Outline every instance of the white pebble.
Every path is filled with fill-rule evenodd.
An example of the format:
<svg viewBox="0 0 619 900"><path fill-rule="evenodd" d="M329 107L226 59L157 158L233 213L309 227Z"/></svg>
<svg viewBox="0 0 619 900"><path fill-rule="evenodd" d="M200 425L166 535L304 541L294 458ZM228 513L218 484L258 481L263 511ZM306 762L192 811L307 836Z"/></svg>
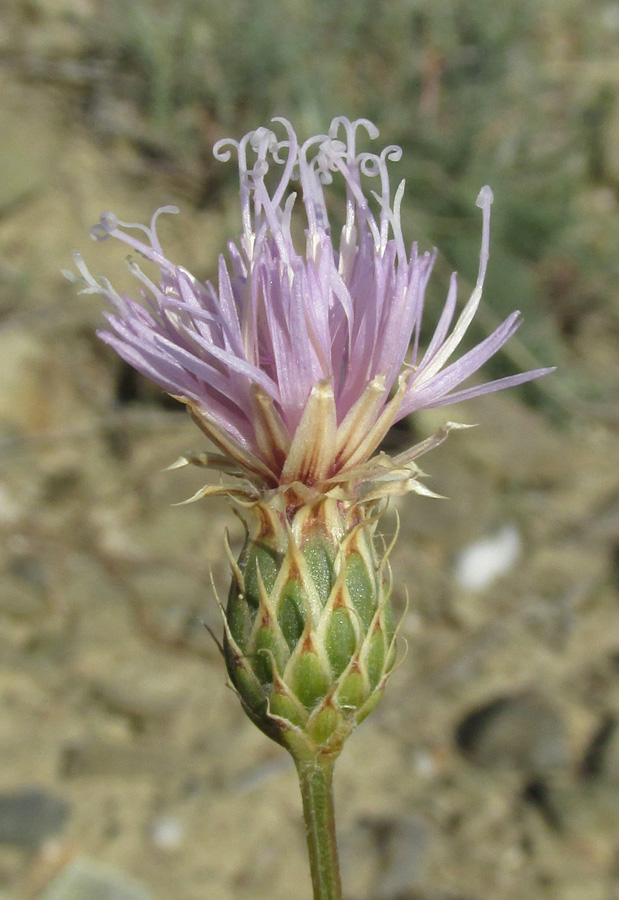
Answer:
<svg viewBox="0 0 619 900"><path fill-rule="evenodd" d="M482 591L498 578L510 571L520 557L522 550L522 542L520 534L514 525L506 524L495 533L471 544L458 555L455 565L455 578L459 587L466 590Z"/></svg>
<svg viewBox="0 0 619 900"><path fill-rule="evenodd" d="M177 848L181 843L184 837L184 827L182 823L179 819L172 817L163 817L153 822L151 830L151 838L155 847L162 850L172 850Z"/></svg>

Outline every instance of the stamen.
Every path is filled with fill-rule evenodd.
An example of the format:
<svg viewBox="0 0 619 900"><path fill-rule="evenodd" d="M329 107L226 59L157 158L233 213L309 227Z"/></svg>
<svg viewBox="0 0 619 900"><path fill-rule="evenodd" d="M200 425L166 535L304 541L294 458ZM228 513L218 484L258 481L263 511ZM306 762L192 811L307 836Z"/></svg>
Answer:
<svg viewBox="0 0 619 900"><path fill-rule="evenodd" d="M233 151L227 148L234 148L237 153L237 160L239 175L240 197L242 217L243 235L242 242L249 259L253 256L253 233L250 203L250 192L247 177L246 145L254 132L250 132L239 141L229 138L224 138L214 144L213 153L216 160L225 162L229 161Z"/></svg>
<svg viewBox="0 0 619 900"><path fill-rule="evenodd" d="M482 242L480 256L480 263L476 287L481 288L484 282L489 256L490 226L491 207L494 197L492 190L488 185L484 185L480 191L475 204L482 209L483 216L482 237Z"/></svg>
<svg viewBox="0 0 619 900"><path fill-rule="evenodd" d="M343 142L336 140L329 139L320 145L316 158L316 166L324 184L331 183L333 179L332 172L337 171L337 161L347 158L347 147Z"/></svg>
<svg viewBox="0 0 619 900"><path fill-rule="evenodd" d="M221 139L214 144L212 151L216 160L223 162L228 162L230 159L232 154L232 150L226 148L230 147L234 147L238 153L239 142L232 138L227 137Z"/></svg>
<svg viewBox="0 0 619 900"><path fill-rule="evenodd" d="M286 241L286 237L282 231L281 225L264 184L262 177L257 177L254 185L255 203L264 209L269 227L280 252L281 259L285 266L290 266L289 248Z"/></svg>
<svg viewBox="0 0 619 900"><path fill-rule="evenodd" d="M317 210L325 210L324 197L320 183L312 167L307 159L308 149L316 144L320 145L329 140L327 135L317 135L303 142L298 152L299 174L302 188L303 200L305 206L309 230L317 231Z"/></svg>
<svg viewBox="0 0 619 900"><path fill-rule="evenodd" d="M401 224L401 205L405 189L405 180L401 180L395 194L391 222L399 260L405 267L407 260L405 246L402 233Z"/></svg>
<svg viewBox="0 0 619 900"><path fill-rule="evenodd" d="M291 229L291 220L292 212L297 196L296 192L292 192L287 198L282 215L282 228L289 236Z"/></svg>
<svg viewBox="0 0 619 900"><path fill-rule="evenodd" d="M90 233L91 239L101 242L107 239L118 227L118 219L114 214L108 211L101 214L100 218L100 222L91 228Z"/></svg>
<svg viewBox="0 0 619 900"><path fill-rule="evenodd" d="M263 126L250 133L250 142L253 150L257 155L259 159L265 159L267 152L272 152L273 148L277 148L277 140L273 131Z"/></svg>
<svg viewBox="0 0 619 900"><path fill-rule="evenodd" d="M106 278L102 277L95 278L90 272L86 265L82 256L78 251L74 250L72 253L75 265L81 276L77 276L68 270L63 270L62 273L72 283L85 285L79 292L81 294L98 294L104 296L114 302L123 303L121 298Z"/></svg>
<svg viewBox="0 0 619 900"><path fill-rule="evenodd" d="M360 118L351 122L347 117L335 117L331 123L328 134L330 138L335 138L340 126L343 126L347 136L347 147L349 160L356 159L356 133L359 128L364 127L371 141L377 139L379 135L379 130L374 123L369 120L364 118Z"/></svg>
<svg viewBox="0 0 619 900"><path fill-rule="evenodd" d="M162 214L179 214L179 208L174 205L166 205L156 210L151 219L150 228L150 237L152 245L156 251L163 256L163 252L156 231L156 225L158 217Z"/></svg>
<svg viewBox="0 0 619 900"><path fill-rule="evenodd" d="M372 235L376 249L380 248L380 233L375 220L370 210L369 205L358 178L345 163L339 161L336 166L343 176L345 180L351 196L349 209L353 210L352 223L347 220L346 227L351 229L354 223L355 213L360 220L361 224L366 224Z"/></svg>
<svg viewBox="0 0 619 900"><path fill-rule="evenodd" d="M174 268L164 256L156 235L148 228L138 223L128 223L118 219L110 212L102 214L99 223L91 229L91 238L96 241L102 241L111 236L116 238L133 248L142 256L156 263L163 270L170 270ZM120 227L140 230L146 234L150 242L150 246L119 229ZM163 207L160 211L167 210Z"/></svg>
<svg viewBox="0 0 619 900"><path fill-rule="evenodd" d="M279 158L279 150L288 147L289 153L284 165L284 170L278 186L273 195L273 202L274 206L279 206L292 177L297 160L298 150L298 143L296 135L290 122L286 119L282 117L273 117L272 122L281 122L284 126L288 134L288 140L277 142L274 146L271 151L274 160L280 164L284 161Z"/></svg>
<svg viewBox="0 0 619 900"><path fill-rule="evenodd" d="M359 158L361 173L369 177L379 176L381 181L380 220L380 251L384 253L388 238L389 225L392 220L389 214L390 204L390 182L387 162L391 161L396 162L402 158L402 148L397 145L389 145L383 149L380 155L369 153L362 154Z"/></svg>
<svg viewBox="0 0 619 900"><path fill-rule="evenodd" d="M126 259L127 266L132 275L142 282L155 297L157 297L161 294L161 290L150 280L140 268L138 264L129 256Z"/></svg>

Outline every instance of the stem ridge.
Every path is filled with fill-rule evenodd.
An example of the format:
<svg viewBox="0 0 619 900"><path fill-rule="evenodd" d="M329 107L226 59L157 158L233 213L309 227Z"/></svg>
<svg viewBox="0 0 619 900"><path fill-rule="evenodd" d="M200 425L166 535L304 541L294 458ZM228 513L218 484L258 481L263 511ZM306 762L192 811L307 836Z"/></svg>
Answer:
<svg viewBox="0 0 619 900"><path fill-rule="evenodd" d="M312 882L313 888L314 900L342 900L342 891L335 823L333 796L333 773L335 760L319 756L308 759L295 759L301 791Z"/></svg>

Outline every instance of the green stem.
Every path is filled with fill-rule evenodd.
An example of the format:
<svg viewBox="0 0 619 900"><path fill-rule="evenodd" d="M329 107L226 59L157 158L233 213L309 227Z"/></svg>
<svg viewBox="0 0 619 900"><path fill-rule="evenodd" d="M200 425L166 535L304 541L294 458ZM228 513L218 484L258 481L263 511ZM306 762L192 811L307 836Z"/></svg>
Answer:
<svg viewBox="0 0 619 900"><path fill-rule="evenodd" d="M334 759L318 758L307 760L296 760L297 769L302 796L314 900L341 900L342 894L336 833L332 787Z"/></svg>

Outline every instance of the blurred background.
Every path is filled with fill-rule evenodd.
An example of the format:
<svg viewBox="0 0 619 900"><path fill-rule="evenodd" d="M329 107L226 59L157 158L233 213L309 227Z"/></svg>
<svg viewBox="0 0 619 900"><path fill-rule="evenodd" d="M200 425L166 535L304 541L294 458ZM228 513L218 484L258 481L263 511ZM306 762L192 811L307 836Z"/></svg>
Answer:
<svg viewBox="0 0 619 900"><path fill-rule="evenodd" d="M457 434L424 461L430 486L449 500L407 499L398 505L403 528L393 557L396 603L411 597L402 628L409 649L379 708L347 745L335 777L347 900L612 900L619 897L619 489L616 454L619 308L619 3L608 0L226 0L1 0L0 22L0 900L208 900L309 898L310 890L295 774L284 753L254 729L225 685L223 664L202 623L220 629L210 573L221 597L228 591L223 528L239 548L242 528L223 501L173 507L202 485L201 473L160 471L183 452L205 449L202 437L180 408L129 369L94 337L104 301L77 293L59 274L79 247L91 269L129 288L122 246L91 244L87 230L107 208L129 221L147 222L157 206L177 203L182 215L161 222L159 233L169 256L204 279L214 276L217 255L240 228L235 165L215 162L211 145L285 114L303 137L326 129L333 114L374 119L384 142L405 148L392 177L408 181L403 213L405 240L440 249L427 307L428 329L437 320L451 270L458 269L463 297L476 275L482 221L474 199L485 182L495 190L489 276L473 339L480 340L514 307L523 310L526 324L484 374L495 377L532 366L556 364L559 372L520 390L417 416L390 435L389 450L426 436L448 417L480 426ZM387 537L396 527L392 510L382 520Z"/></svg>

